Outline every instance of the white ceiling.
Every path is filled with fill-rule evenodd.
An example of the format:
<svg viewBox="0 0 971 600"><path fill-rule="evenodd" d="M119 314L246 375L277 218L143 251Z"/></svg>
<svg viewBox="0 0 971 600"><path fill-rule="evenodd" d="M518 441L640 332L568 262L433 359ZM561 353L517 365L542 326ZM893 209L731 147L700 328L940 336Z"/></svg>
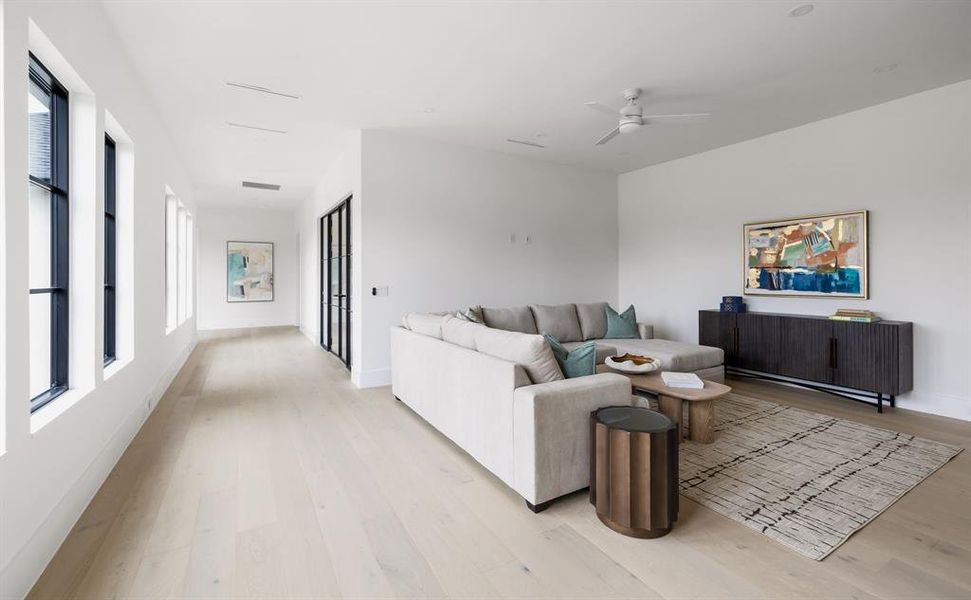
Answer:
<svg viewBox="0 0 971 600"><path fill-rule="evenodd" d="M350 129L391 129L464 145L623 172L799 125L971 77L971 2L815 2L815 11L798 19L787 14L801 1L493 3L134 2L103 2L152 93L205 201L291 206L311 191ZM592 143L614 125L609 117L583 106L590 99L620 106L620 90L634 86L645 88L645 113L711 112L714 116L704 124L656 125L596 148ZM246 82L300 95L295 100L227 87L225 81ZM282 184L281 192L242 190L242 179ZM228 127L229 121L289 131L284 135ZM548 146L545 150L507 143L506 138L533 139ZM899 68L875 74L874 67L896 63Z"/></svg>

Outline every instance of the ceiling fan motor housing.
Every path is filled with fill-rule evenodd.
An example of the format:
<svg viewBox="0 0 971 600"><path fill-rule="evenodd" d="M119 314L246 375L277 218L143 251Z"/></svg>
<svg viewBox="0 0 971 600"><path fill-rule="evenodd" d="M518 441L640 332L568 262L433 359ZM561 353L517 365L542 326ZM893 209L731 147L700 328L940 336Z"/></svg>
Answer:
<svg viewBox="0 0 971 600"><path fill-rule="evenodd" d="M627 116L621 117L618 126L620 133L629 133L639 129L642 125L642 118L638 115L636 116Z"/></svg>

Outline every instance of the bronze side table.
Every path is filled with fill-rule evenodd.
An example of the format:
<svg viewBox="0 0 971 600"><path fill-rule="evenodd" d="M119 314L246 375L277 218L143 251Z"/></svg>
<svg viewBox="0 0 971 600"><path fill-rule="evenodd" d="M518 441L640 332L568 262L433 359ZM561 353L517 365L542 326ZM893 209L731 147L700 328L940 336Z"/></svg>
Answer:
<svg viewBox="0 0 971 600"><path fill-rule="evenodd" d="M597 515L604 524L621 534L641 538L653 538L667 535L677 518L679 498L678 463L678 426L663 414L645 408L629 406L610 406L590 412L591 434L590 501L596 508Z"/></svg>

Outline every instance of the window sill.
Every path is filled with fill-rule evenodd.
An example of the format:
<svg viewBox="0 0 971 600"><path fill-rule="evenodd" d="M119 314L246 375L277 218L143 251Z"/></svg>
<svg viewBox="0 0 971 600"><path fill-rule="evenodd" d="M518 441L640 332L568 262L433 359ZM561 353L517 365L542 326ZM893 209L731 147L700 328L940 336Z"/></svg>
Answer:
<svg viewBox="0 0 971 600"><path fill-rule="evenodd" d="M30 431L31 435L35 434L88 395L93 390L89 389L68 389L30 415Z"/></svg>
<svg viewBox="0 0 971 600"><path fill-rule="evenodd" d="M67 386L53 388L36 397L31 399L31 413L38 411L49 404L68 391Z"/></svg>
<svg viewBox="0 0 971 600"><path fill-rule="evenodd" d="M103 381L107 381L125 367L132 362L131 358L120 359L116 358L104 365L103 374Z"/></svg>

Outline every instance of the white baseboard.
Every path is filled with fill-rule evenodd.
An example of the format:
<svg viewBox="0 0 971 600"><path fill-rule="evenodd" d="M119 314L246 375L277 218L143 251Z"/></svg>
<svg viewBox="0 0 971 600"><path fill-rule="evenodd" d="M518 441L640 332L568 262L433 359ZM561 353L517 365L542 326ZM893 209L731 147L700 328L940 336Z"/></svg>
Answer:
<svg viewBox="0 0 971 600"><path fill-rule="evenodd" d="M910 410L958 419L967 421L971 421L971 399L951 394L937 392L923 393L912 392L896 398L896 403L898 407Z"/></svg>
<svg viewBox="0 0 971 600"><path fill-rule="evenodd" d="M389 367L385 369L379 369L364 371L356 370L352 370L352 383L359 388L368 388L386 386L391 384L391 371Z"/></svg>
<svg viewBox="0 0 971 600"><path fill-rule="evenodd" d="M907 410L968 421L971 421L971 399L948 393L935 391L911 391L896 398L896 406ZM777 379L774 383L799 387L801 380L774 375ZM830 385L834 390L846 393L853 394L855 390ZM745 369L735 369L744 373ZM888 406L888 400L883 403Z"/></svg>
<svg viewBox="0 0 971 600"><path fill-rule="evenodd" d="M12 558L0 574L0 598L25 598L117 463L187 360L198 341L194 338L163 374L156 384L122 421L90 463L44 520L24 546Z"/></svg>
<svg viewBox="0 0 971 600"><path fill-rule="evenodd" d="M200 327L197 329L200 333L208 331L221 331L241 329L254 329L263 328L286 327L297 327L296 323L290 322L267 322L263 323L256 323L240 325L227 325Z"/></svg>

